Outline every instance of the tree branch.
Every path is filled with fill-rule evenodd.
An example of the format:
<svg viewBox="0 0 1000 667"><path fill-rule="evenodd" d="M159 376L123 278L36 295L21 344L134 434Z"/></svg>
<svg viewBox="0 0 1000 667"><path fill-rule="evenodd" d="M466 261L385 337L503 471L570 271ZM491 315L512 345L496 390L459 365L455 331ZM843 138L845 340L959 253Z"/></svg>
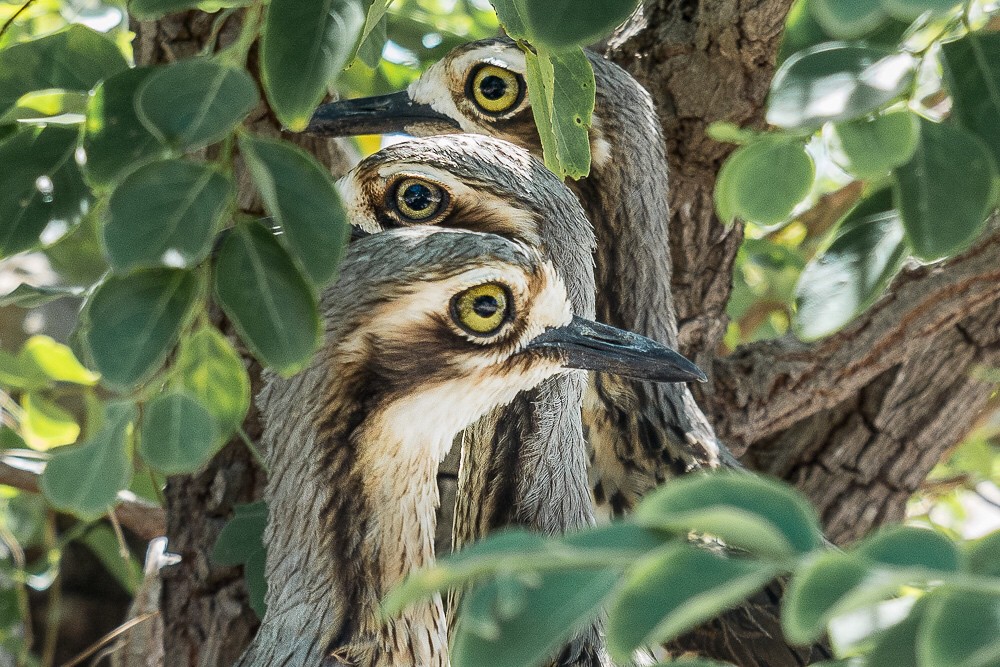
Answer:
<svg viewBox="0 0 1000 667"><path fill-rule="evenodd" d="M140 538L147 541L165 534L166 526L165 509L121 491L119 495L119 502L113 510L114 515L121 525ZM38 473L0 461L0 484L9 486L32 493L40 493Z"/></svg>

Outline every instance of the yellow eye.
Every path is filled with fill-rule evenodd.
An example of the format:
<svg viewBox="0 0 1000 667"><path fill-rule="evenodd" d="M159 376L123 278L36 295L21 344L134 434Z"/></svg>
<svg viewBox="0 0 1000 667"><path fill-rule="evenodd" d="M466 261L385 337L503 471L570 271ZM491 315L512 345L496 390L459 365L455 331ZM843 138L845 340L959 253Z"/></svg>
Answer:
<svg viewBox="0 0 1000 667"><path fill-rule="evenodd" d="M440 211L446 203L446 195L441 187L432 183L416 178L407 178L400 181L394 189L395 206L401 215L413 221L426 221Z"/></svg>
<svg viewBox="0 0 1000 667"><path fill-rule="evenodd" d="M516 106L523 99L523 87L519 76L512 72L497 66L487 64L480 67L474 71L469 84L473 100L485 112L495 114L502 113Z"/></svg>
<svg viewBox="0 0 1000 667"><path fill-rule="evenodd" d="M497 332L507 320L511 309L511 300L507 288L498 283L486 283L463 291L452 299L452 317L459 326L470 333L481 335L489 335Z"/></svg>

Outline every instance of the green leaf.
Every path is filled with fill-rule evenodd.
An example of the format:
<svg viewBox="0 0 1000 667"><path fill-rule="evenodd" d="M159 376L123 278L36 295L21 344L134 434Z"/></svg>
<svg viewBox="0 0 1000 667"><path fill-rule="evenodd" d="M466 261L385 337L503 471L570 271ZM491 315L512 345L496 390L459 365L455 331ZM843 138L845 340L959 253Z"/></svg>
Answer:
<svg viewBox="0 0 1000 667"><path fill-rule="evenodd" d="M975 134L990 147L995 164L1000 165L1000 33L976 31L969 33L961 39L942 45L942 60L944 72L953 103L953 117L964 127Z"/></svg>
<svg viewBox="0 0 1000 667"><path fill-rule="evenodd" d="M356 58L360 59L373 70L379 62L386 40L387 14L388 8L393 0L369 0L370 4L367 10L365 22L353 53L348 62Z"/></svg>
<svg viewBox="0 0 1000 667"><path fill-rule="evenodd" d="M638 563L629 575L623 588L609 605L607 635L608 646L613 658L624 662L628 660L634 650L644 645L668 641L740 602L761 588L779 572L774 566L753 561L721 557L707 550L688 545L670 545Z"/></svg>
<svg viewBox="0 0 1000 667"><path fill-rule="evenodd" d="M85 290L79 287L51 286L36 286L22 283L13 290L0 298L0 307L15 306L26 309L31 309L62 298L82 296Z"/></svg>
<svg viewBox="0 0 1000 667"><path fill-rule="evenodd" d="M27 393L20 399L24 413L21 423L21 434L26 443L33 449L44 451L76 442L81 429L72 416L53 402L46 399L39 394Z"/></svg>
<svg viewBox="0 0 1000 667"><path fill-rule="evenodd" d="M897 525L883 529L868 537L856 547L858 553L880 564L903 568L913 567L946 572L959 572L961 557L957 546L946 537L932 530L908 526Z"/></svg>
<svg viewBox="0 0 1000 667"><path fill-rule="evenodd" d="M871 0L813 0L808 4L813 16L827 34L838 39L856 39L864 36L877 29L886 18L879 3Z"/></svg>
<svg viewBox="0 0 1000 667"><path fill-rule="evenodd" d="M99 286L86 305L85 318L90 328L86 336L86 347L106 384L119 389L132 387L147 378L160 367L173 346L200 292L197 278L193 273L170 269L156 269L134 273L124 277L110 276Z"/></svg>
<svg viewBox="0 0 1000 667"><path fill-rule="evenodd" d="M478 586L465 598L453 641L452 659L456 665L475 665L479 667L519 666L540 663L597 616L600 606L620 580L623 567L619 562L616 566L581 568L546 572L541 574L520 572L522 576L503 574ZM617 549L627 546L637 549L653 549L663 544L663 538L650 531L624 522L570 534L563 539L566 544L582 549ZM538 563L546 557L540 553Z"/></svg>
<svg viewBox="0 0 1000 667"><path fill-rule="evenodd" d="M115 189L109 201L107 222L103 230L103 239L109 262L116 272L126 272L132 269L165 266L176 268L190 268L205 259L211 249L212 241L227 211L232 195L232 185L227 177L207 164L180 160L164 160L145 165L128 175Z"/></svg>
<svg viewBox="0 0 1000 667"><path fill-rule="evenodd" d="M576 46L587 46L607 36L632 14L638 4L637 0L550 0L543 2L528 0L491 0L500 20L509 34L516 39L526 39L535 45L555 49L567 49Z"/></svg>
<svg viewBox="0 0 1000 667"><path fill-rule="evenodd" d="M106 417L102 426L92 438L80 446L61 451L48 463L41 477L41 489L52 505L58 509L72 513L85 519L93 519L105 513L115 504L118 491L127 487L132 473L127 450L127 440L130 436L130 427L138 412L132 403L118 402L108 405Z"/></svg>
<svg viewBox="0 0 1000 667"><path fill-rule="evenodd" d="M118 180L134 167L149 160L165 156L166 151L159 141L140 121L135 110L135 101L139 89L156 69L151 67L140 67L122 72L101 83L90 97L87 108L83 146L86 157L84 171L89 181L96 186L108 186Z"/></svg>
<svg viewBox="0 0 1000 667"><path fill-rule="evenodd" d="M215 264L215 290L220 304L234 324L241 337L260 360L285 375L292 375L305 367L321 341L321 327L316 300L310 287L288 254L271 233L258 223L237 226L223 243Z"/></svg>
<svg viewBox="0 0 1000 667"><path fill-rule="evenodd" d="M58 382L65 382L92 387L100 379L100 375L84 367L77 359L69 347L58 342L47 336L41 335L34 335L27 341L21 351L20 356L28 363L39 369L49 378Z"/></svg>
<svg viewBox="0 0 1000 667"><path fill-rule="evenodd" d="M267 523L267 505L263 500L253 503L235 506L235 516L230 520L219 534L211 555L212 560L219 565L244 565L244 575L250 594L250 604L259 617L263 618L266 608L265 602L266 588L265 572L266 564L266 549L262 539Z"/></svg>
<svg viewBox="0 0 1000 667"><path fill-rule="evenodd" d="M91 196L83 182L74 158L78 130L54 126L23 129L0 143L0 164L17 166L0 170L0 257L14 254L45 243L52 243L80 221L90 206Z"/></svg>
<svg viewBox="0 0 1000 667"><path fill-rule="evenodd" d="M127 68L127 63L115 43L101 34L81 25L76 24L49 35L0 50L0 117L13 107L21 96L28 92L51 89L62 89L72 91L88 91L101 81Z"/></svg>
<svg viewBox="0 0 1000 667"><path fill-rule="evenodd" d="M134 596L143 578L143 572L139 565L131 555L123 559L119 541L110 527L106 525L95 525L88 529L80 541L96 556L108 573L112 575L125 591Z"/></svg>
<svg viewBox="0 0 1000 667"><path fill-rule="evenodd" d="M918 651L921 667L1000 667L1000 642L996 641L1000 634L1000 597L994 593L968 590L953 590L942 588L934 593L928 604L925 621L921 624Z"/></svg>
<svg viewBox="0 0 1000 667"><path fill-rule="evenodd" d="M958 127L923 120L918 146L911 160L894 171L894 195L909 242L917 256L925 260L935 260L963 250L977 238L998 195L996 170L984 145L974 136Z"/></svg>
<svg viewBox="0 0 1000 667"><path fill-rule="evenodd" d="M180 61L158 69L140 86L135 104L137 114L143 125L165 144L178 150L190 151L218 141L226 137L260 101L256 85L246 70L226 66L206 58L195 58Z"/></svg>
<svg viewBox="0 0 1000 667"><path fill-rule="evenodd" d="M870 639L872 646L864 658L864 667L920 667L916 651L920 626L925 616L927 596L917 600L905 618L890 627L875 632Z"/></svg>
<svg viewBox="0 0 1000 667"><path fill-rule="evenodd" d="M240 150L246 159L255 183L260 191L268 212L281 225L288 247L305 268L307 276L318 286L323 286L334 278L349 235L349 225L343 205L327 170L309 154L288 142L242 135L240 139Z"/></svg>
<svg viewBox="0 0 1000 667"><path fill-rule="evenodd" d="M213 416L193 397L182 392L173 391L157 395L145 408L142 419L142 430L139 445L139 451L144 461L157 470L167 475L171 475L194 472L207 463L223 444L219 439L218 426Z"/></svg>
<svg viewBox="0 0 1000 667"><path fill-rule="evenodd" d="M975 541L967 543L965 557L968 571L977 574L1000 577L1000 531L996 531Z"/></svg>
<svg viewBox="0 0 1000 667"><path fill-rule="evenodd" d="M828 248L810 261L801 273L796 290L796 310L793 322L794 333L802 340L814 340L834 333L872 305L881 295L901 267L907 256L908 250L899 213L891 207L891 202L885 202L888 210L866 214L857 208L843 224Z"/></svg>
<svg viewBox="0 0 1000 667"><path fill-rule="evenodd" d="M294 131L301 131L307 126L313 111L325 95L328 86L353 55L355 45L365 23L366 13L361 0L271 0L265 20L261 48L261 77L270 105L283 125Z"/></svg>
<svg viewBox="0 0 1000 667"><path fill-rule="evenodd" d="M743 548L756 553L776 556L809 552L821 543L818 520L812 507L797 491L780 483L744 473L718 472L706 475L691 475L675 480L649 494L637 508L634 517L636 522L647 527L681 532L698 531L717 536L730 546Z"/></svg>
<svg viewBox="0 0 1000 667"><path fill-rule="evenodd" d="M220 428L220 438L226 438L241 425L249 407L251 395L250 381L240 356L225 337L212 327L204 327L181 341L175 371L180 386L197 399L215 418Z"/></svg>
<svg viewBox="0 0 1000 667"><path fill-rule="evenodd" d="M83 116L89 96L85 92L56 90L44 90L27 93L21 97L13 108L0 118L0 125L18 121L33 123L51 122L61 124L73 123L83 120Z"/></svg>
<svg viewBox="0 0 1000 667"><path fill-rule="evenodd" d="M143 20L152 20L188 9L199 8L203 11L211 13L216 11L220 8L247 6L253 4L253 0L130 0L128 4L129 14Z"/></svg>
<svg viewBox="0 0 1000 667"><path fill-rule="evenodd" d="M837 122L862 117L886 105L910 90L917 62L908 54L868 46L836 43L826 43L797 53L788 59L777 71L772 82L767 115L767 120L770 124L790 130L811 132L827 121Z"/></svg>
<svg viewBox="0 0 1000 667"><path fill-rule="evenodd" d="M52 381L30 356L22 355L15 356L0 349L0 386L8 389L19 390L34 390L48 387L52 385Z"/></svg>
<svg viewBox="0 0 1000 667"><path fill-rule="evenodd" d="M913 21L926 12L938 15L948 13L960 4L960 0L879 0L885 11L895 18L907 21Z"/></svg>
<svg viewBox="0 0 1000 667"><path fill-rule="evenodd" d="M815 173L813 161L800 140L778 137L767 137L735 150L720 170L715 192L716 211L723 223L730 224L737 218L763 225L777 224L789 218L795 206L805 198L811 188Z"/></svg>
<svg viewBox="0 0 1000 667"><path fill-rule="evenodd" d="M591 164L589 133L595 101L596 90L593 70L584 52L579 48L557 53L538 47L534 53L530 49L525 51L527 67L526 74L528 92L534 119L540 136L546 167L561 177L582 178L589 173Z"/></svg>
<svg viewBox="0 0 1000 667"><path fill-rule="evenodd" d="M829 137L829 143L834 160L848 172L862 179L871 179L884 176L892 169L909 161L918 145L920 124L918 116L906 110L889 113L869 119L860 119L837 124L833 127Z"/></svg>

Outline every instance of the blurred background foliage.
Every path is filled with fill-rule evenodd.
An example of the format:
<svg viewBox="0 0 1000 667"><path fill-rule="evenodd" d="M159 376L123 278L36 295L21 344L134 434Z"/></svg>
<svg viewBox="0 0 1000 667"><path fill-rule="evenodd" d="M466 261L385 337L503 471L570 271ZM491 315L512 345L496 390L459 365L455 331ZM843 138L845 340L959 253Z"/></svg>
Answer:
<svg viewBox="0 0 1000 667"><path fill-rule="evenodd" d="M76 442L95 442L115 424L107 403L113 394L77 359L84 357L74 336L83 295L109 269L100 239L99 208L86 210L76 228L41 240L44 247L5 258L0 268L0 442L4 480L20 482L0 488L0 665L60 665L121 621L131 598L141 585L146 542L100 512L87 515L78 499L65 499L73 514L55 510L58 489L46 502L33 479L53 453ZM797 126L765 135L719 124L710 130L714 138L750 147L766 144L789 159L772 164L804 166L803 178L778 178L787 185L786 208L758 216L747 213L755 204L728 199L726 187L736 192L754 189L738 172L740 161L758 168L762 162L747 151L746 157L729 161L730 179L720 178L720 216L742 220L747 235L737 259L724 354L744 343L797 333L804 277L833 246L859 201L875 201L889 184L890 166L852 163L846 132ZM975 0L954 11L932 14L880 11L878 3L846 3L866 7L854 15L837 15L835 0L799 0L790 15L782 54L786 66L816 44L864 37L868 44L893 50L903 44L914 56L914 73L906 95L878 113L908 111L936 120L950 114L951 106L940 56L942 39L963 33L970 25L986 33L1000 29L995 2ZM496 34L499 21L487 0L395 0L335 85L345 98L381 94L402 89L456 44ZM940 464L911 503L911 522L930 525L955 537L976 538L1000 527L1000 398L995 391L992 408L977 429ZM105 34L131 64L131 34L124 3L93 0L0 0L0 50L79 24ZM55 123L79 123L86 111L86 95L43 91L20 98L16 112ZM128 487L117 496L153 506L161 503L165 472L172 471L170 460L154 469L140 455L126 458ZM868 293L856 295L850 306L808 322L812 332L832 333L877 298L888 280L873 280ZM231 348L201 329L200 350L225 373ZM359 154L368 154L394 138L363 137L356 140ZM776 182L768 170L744 168L769 185ZM1000 385L1000 369L981 368L983 378ZM14 123L0 123L0 142L16 132ZM249 511L242 519L259 530L262 514ZM907 251L888 274L917 260ZM905 145L909 125L887 135ZM241 3L219 2L213 9L222 15ZM220 555L240 563L237 553ZM130 430L122 439L135 444ZM882 213L893 206L882 201Z"/></svg>

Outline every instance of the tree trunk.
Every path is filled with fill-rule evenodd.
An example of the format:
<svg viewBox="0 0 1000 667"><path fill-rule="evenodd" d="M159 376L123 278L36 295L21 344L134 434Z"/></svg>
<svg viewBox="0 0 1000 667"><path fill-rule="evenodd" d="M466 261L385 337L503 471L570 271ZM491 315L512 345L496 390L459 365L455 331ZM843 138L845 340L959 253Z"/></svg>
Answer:
<svg viewBox="0 0 1000 667"><path fill-rule="evenodd" d="M723 120L755 128L764 127L764 105L790 0L651 0L609 44L606 55L630 71L653 95L664 127L671 169L673 283L682 350L711 372L711 381L700 389L699 401L721 438L753 468L795 482L818 507L829 537L840 544L856 540L882 523L903 519L906 503L944 453L960 441L976 423L989 397L989 385L972 378L974 367L1000 361L1000 228L996 223L972 249L942 265L904 270L880 302L840 334L810 345L787 339L745 345L728 357L715 356L728 324L724 309L731 290L733 265L742 236L739 226L727 230L715 216L711 197L718 168L733 147L710 140L704 132L710 123Z"/></svg>
<svg viewBox="0 0 1000 667"><path fill-rule="evenodd" d="M764 104L790 0L653 0L609 43L607 55L628 70L653 93L663 124L671 166L671 243L681 348L713 376L698 397L720 436L754 468L795 482L817 504L831 539L844 544L882 523L902 518L906 502L944 452L967 435L988 399L987 385L970 377L974 366L1000 362L1000 233L996 224L973 249L941 266L904 270L884 299L845 331L810 346L786 339L744 346L728 357L716 357L728 322L725 311L732 284L733 263L743 235L739 225L727 230L715 217L712 196L717 171L733 147L711 141L704 132L709 123L723 119L744 126L762 128ZM168 665L229 667L257 627L238 569L212 566L207 556L233 505L259 497L264 477L242 444L230 443L201 475L171 479L168 492L170 550L182 554L183 562L165 576L162 604ZM212 16L195 12L137 25L136 60L141 64L164 62L199 51L210 33ZM438 523L440 553L448 551L455 483L447 474L441 490L445 516ZM295 137L337 172L345 168L343 156L331 142ZM277 134L278 126L262 103L255 125ZM220 33L220 45L230 42L240 26L238 13ZM260 430L253 412L244 427L254 439ZM248 193L243 175L240 194Z"/></svg>

